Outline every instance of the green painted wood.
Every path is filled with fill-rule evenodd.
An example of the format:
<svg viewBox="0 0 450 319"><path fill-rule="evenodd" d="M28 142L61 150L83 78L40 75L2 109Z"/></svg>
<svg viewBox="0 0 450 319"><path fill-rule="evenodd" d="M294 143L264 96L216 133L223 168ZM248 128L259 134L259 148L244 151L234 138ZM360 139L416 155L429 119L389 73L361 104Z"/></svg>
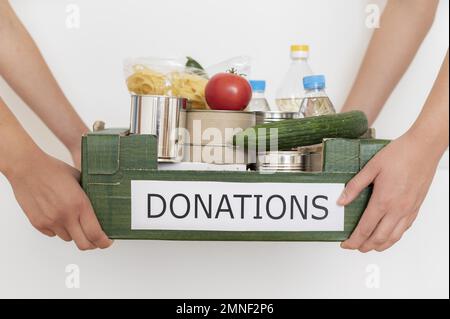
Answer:
<svg viewBox="0 0 450 319"><path fill-rule="evenodd" d="M360 141L360 169L362 169L372 157L390 142L389 140L373 139L363 139L361 140Z"/></svg>
<svg viewBox="0 0 450 319"><path fill-rule="evenodd" d="M389 140L377 139L325 139L323 142L323 172L349 172L356 173L365 166L372 157L385 146L389 143Z"/></svg>
<svg viewBox="0 0 450 319"><path fill-rule="evenodd" d="M342 156L342 151L346 152L355 151L355 140L328 140L324 143L335 143L329 145L326 167L329 171L322 173L289 173L261 174L257 172L233 172L157 171L157 138L149 135L131 136L122 136L111 134L98 134L92 133L83 137L82 144L83 148L82 159L82 185L90 199L102 227L109 237L116 239L184 240L259 241L343 241L351 234L367 204L370 197L371 189L367 189L350 205L345 208L345 224L343 232L237 232L220 231L131 230L131 211L130 186L131 180L205 181L260 183L280 182L289 183L345 183L353 177L355 173L354 163L348 160L349 156ZM116 160L118 168L113 172L114 164ZM375 142L370 149L375 150ZM112 173L105 173L108 169ZM94 170L89 166L94 165Z"/></svg>
<svg viewBox="0 0 450 319"><path fill-rule="evenodd" d="M111 128L109 129L105 129L100 131L90 132L86 134L89 136L108 135L117 135L124 136L128 134L129 129L123 128Z"/></svg>
<svg viewBox="0 0 450 319"><path fill-rule="evenodd" d="M276 183L280 182L289 183L345 183L354 175L347 173L319 174L309 173L301 173L289 174L283 173L269 174L260 174L256 172L207 172L189 171L183 172L165 171L129 171L119 184L109 185L102 183L88 183L88 194L92 201L95 210L104 229L111 238L122 239L142 239L205 240L253 240L290 241L294 240L313 241L333 241L346 239L350 234L361 214L361 207L366 205L369 195L367 190L360 198L345 209L345 223L344 232L235 232L189 231L161 231L147 230L131 231L131 215L130 184L131 180L146 180L201 181L239 182L252 183Z"/></svg>
<svg viewBox="0 0 450 319"><path fill-rule="evenodd" d="M116 173L119 169L119 139L120 139L119 135L93 135L88 137L86 142L87 152L87 170L89 174L101 174L110 175Z"/></svg>
<svg viewBox="0 0 450 319"><path fill-rule="evenodd" d="M358 139L327 139L323 141L323 172L348 172L355 173L359 171L360 166L359 149L360 145Z"/></svg>
<svg viewBox="0 0 450 319"><path fill-rule="evenodd" d="M157 169L157 149L155 146L156 142L156 138L154 136L138 135L121 137L121 141L127 141L120 144L120 159L121 167L125 170L146 170Z"/></svg>

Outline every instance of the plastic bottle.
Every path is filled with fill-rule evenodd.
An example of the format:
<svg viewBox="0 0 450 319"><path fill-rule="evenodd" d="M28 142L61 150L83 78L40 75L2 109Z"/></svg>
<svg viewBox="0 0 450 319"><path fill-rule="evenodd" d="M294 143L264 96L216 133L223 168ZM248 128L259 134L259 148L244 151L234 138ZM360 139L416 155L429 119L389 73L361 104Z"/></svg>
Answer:
<svg viewBox="0 0 450 319"><path fill-rule="evenodd" d="M292 45L290 54L292 62L276 93L276 104L279 110L282 111L298 112L302 99L304 96L304 92L299 84L305 76L308 76L313 74L307 62L309 55L309 45Z"/></svg>
<svg viewBox="0 0 450 319"><path fill-rule="evenodd" d="M270 109L269 104L266 98L265 97L265 92L266 82L262 80L249 80L250 84L252 88L252 98L249 104L245 110L246 111L269 111Z"/></svg>
<svg viewBox="0 0 450 319"><path fill-rule="evenodd" d="M325 77L322 75L314 75L312 76L307 76L303 78L303 86L305 90L305 96L302 101L300 111L304 117L308 117L321 115L332 114L336 113L334 107L332 103L328 97L325 91Z"/></svg>

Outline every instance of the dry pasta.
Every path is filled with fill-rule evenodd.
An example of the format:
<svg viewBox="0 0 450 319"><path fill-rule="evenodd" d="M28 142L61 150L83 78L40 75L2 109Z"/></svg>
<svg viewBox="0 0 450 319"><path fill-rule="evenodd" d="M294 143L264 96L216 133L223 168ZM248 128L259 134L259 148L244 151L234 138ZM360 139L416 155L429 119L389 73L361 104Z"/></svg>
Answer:
<svg viewBox="0 0 450 319"><path fill-rule="evenodd" d="M190 102L192 108L199 109L207 108L205 98L205 87L208 81L207 79L196 74L184 72L174 71L170 72L167 76L162 73L153 70L143 65L133 65L133 72L126 80L129 91L136 94L159 95L177 96L187 98Z"/></svg>
<svg viewBox="0 0 450 319"><path fill-rule="evenodd" d="M138 94L145 94L164 95L166 91L166 79L163 74L149 69L144 66L140 65L134 65L133 68L133 74L127 78L127 84L129 91Z"/></svg>
<svg viewBox="0 0 450 319"><path fill-rule="evenodd" d="M200 76L199 75L181 72L172 72L171 75L171 90L172 95L176 96L180 96L186 98L191 101L192 107L193 108L201 109L206 108L205 93L205 87L208 81L208 80Z"/></svg>

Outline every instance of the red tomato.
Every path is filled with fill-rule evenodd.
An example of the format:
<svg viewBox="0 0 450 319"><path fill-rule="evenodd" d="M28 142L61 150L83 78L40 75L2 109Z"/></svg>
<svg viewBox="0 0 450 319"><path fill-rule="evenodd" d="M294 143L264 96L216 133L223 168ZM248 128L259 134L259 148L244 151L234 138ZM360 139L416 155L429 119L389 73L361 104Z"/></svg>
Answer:
<svg viewBox="0 0 450 319"><path fill-rule="evenodd" d="M250 102L252 95L252 90L248 81L240 75L229 73L220 73L213 76L208 82L205 89L205 97L208 105L211 109L218 110L233 110L237 111L245 109Z"/></svg>

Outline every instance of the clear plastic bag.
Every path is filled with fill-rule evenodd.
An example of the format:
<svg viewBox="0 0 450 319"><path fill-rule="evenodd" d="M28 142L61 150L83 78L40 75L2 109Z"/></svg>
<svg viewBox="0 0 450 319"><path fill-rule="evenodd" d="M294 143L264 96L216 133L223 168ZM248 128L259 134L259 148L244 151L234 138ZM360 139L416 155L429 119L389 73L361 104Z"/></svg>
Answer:
<svg viewBox="0 0 450 319"><path fill-rule="evenodd" d="M203 76L199 75L195 68L186 67L182 60L176 59L146 58L139 58L135 59L127 59L124 64L124 68L127 87L131 93L143 95L157 95L178 96L186 98L190 101L191 107L201 109L206 108L206 103L204 93L204 89L207 83L207 79Z"/></svg>
<svg viewBox="0 0 450 319"><path fill-rule="evenodd" d="M234 71L235 73L248 78L250 77L251 69L251 61L250 57L246 56L237 56L214 65L207 67L206 70L207 74L211 76L218 73Z"/></svg>
<svg viewBox="0 0 450 319"><path fill-rule="evenodd" d="M203 109L208 108L205 98L205 88L208 81L208 77L218 73L232 70L235 72L244 76L248 76L250 72L250 59L247 57L236 57L233 58L202 70L200 64L196 67L186 66L186 58L178 58L174 59L166 58L131 58L124 61L124 73L128 90L132 93L142 95L160 95L175 96L187 98L190 102L191 108L198 109ZM188 65L197 65L192 63Z"/></svg>

